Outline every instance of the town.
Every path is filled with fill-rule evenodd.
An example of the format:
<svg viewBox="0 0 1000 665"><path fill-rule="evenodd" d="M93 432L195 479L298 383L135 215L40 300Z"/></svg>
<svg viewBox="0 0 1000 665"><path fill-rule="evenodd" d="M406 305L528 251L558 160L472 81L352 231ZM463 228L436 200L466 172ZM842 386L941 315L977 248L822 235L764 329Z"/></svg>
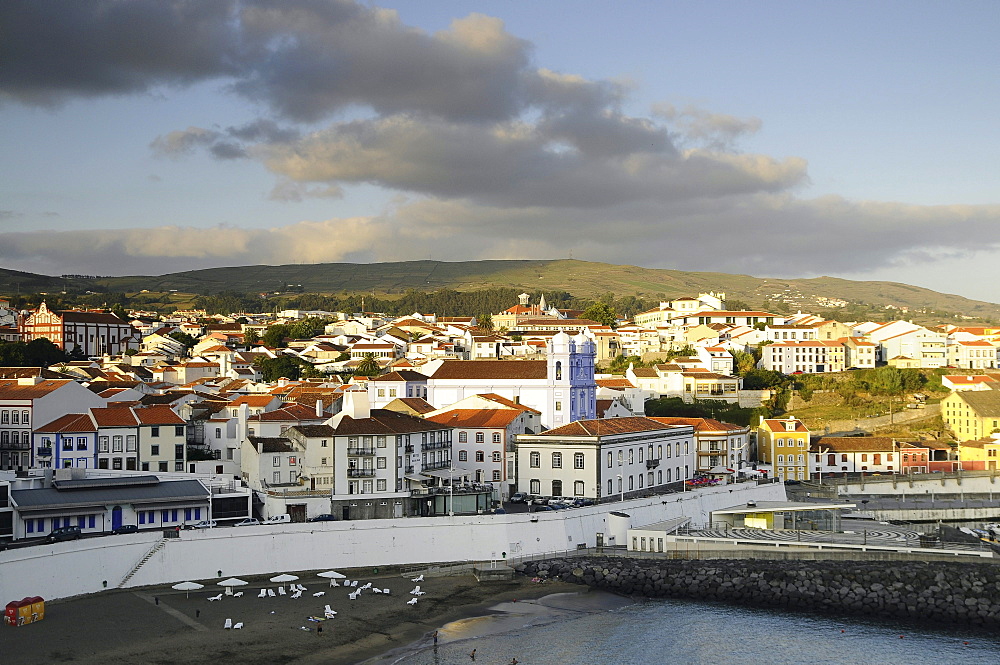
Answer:
<svg viewBox="0 0 1000 665"><path fill-rule="evenodd" d="M482 318L306 311L208 316L204 311L132 312L127 319L107 311L13 310L3 302L7 340L27 343L44 338L79 360L0 370L0 468L6 503L0 511L0 537L7 544L94 534L270 522L334 521L502 512L517 503L547 510L680 491L697 485L772 480L789 484L860 474L916 474L996 469L998 449L997 351L1000 329L947 327L931 329L903 321L843 323L801 313L787 316L761 311L729 311L723 294L712 292L662 303L628 321L586 319L583 312L561 310L524 294L507 309ZM817 431L777 403L783 388L746 385L757 374L809 378L878 368L893 372L935 370L946 396L932 405L950 431L946 436L923 440ZM649 406L670 402L738 410L745 422L733 423L711 417L662 416ZM922 410L899 416L925 415L927 396L918 392L898 402ZM120 486L111 500L96 490Z"/></svg>

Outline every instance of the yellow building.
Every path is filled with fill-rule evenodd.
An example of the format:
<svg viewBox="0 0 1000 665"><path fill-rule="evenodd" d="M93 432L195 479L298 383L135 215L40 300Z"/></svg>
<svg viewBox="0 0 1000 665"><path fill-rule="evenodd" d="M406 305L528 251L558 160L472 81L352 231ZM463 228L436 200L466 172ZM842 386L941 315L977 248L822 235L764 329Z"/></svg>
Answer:
<svg viewBox="0 0 1000 665"><path fill-rule="evenodd" d="M958 450L961 471L983 470L997 470L1000 457L1000 441L993 437L987 437L979 440L959 441Z"/></svg>
<svg viewBox="0 0 1000 665"><path fill-rule="evenodd" d="M947 396L941 403L941 417L959 441L977 440L985 438L995 431L1000 431L1000 390L984 390L980 391L956 391Z"/></svg>
<svg viewBox="0 0 1000 665"><path fill-rule="evenodd" d="M802 422L792 416L782 419L762 419L757 429L757 460L771 467L774 476L782 480L809 480L809 458L810 432Z"/></svg>

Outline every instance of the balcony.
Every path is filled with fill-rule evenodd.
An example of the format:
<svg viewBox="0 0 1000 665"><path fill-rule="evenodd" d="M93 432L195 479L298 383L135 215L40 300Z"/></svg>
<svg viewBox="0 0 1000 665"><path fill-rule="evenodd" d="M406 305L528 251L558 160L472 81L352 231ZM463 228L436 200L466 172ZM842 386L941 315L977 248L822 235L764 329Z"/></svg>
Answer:
<svg viewBox="0 0 1000 665"><path fill-rule="evenodd" d="M0 450L30 450L31 443L27 442L19 442L15 443L11 442L6 442L4 443L0 443Z"/></svg>
<svg viewBox="0 0 1000 665"><path fill-rule="evenodd" d="M36 455L40 457L51 457L53 453L53 447L40 447L36 449Z"/></svg>
<svg viewBox="0 0 1000 665"><path fill-rule="evenodd" d="M414 446L411 444L407 444L404 449L405 453L409 454L414 452Z"/></svg>
<svg viewBox="0 0 1000 665"><path fill-rule="evenodd" d="M659 467L660 463L660 459L650 459L646 461L646 466L647 470L655 469L655 468Z"/></svg>
<svg viewBox="0 0 1000 665"><path fill-rule="evenodd" d="M430 450L448 448L451 446L450 442L440 441L438 442L431 442L422 444L422 450Z"/></svg>
<svg viewBox="0 0 1000 665"><path fill-rule="evenodd" d="M363 447L347 447L347 455L366 456L374 456L376 452L375 448Z"/></svg>
<svg viewBox="0 0 1000 665"><path fill-rule="evenodd" d="M427 470L432 470L450 468L451 465L450 461L439 461L437 462L427 462L422 465L422 469Z"/></svg>
<svg viewBox="0 0 1000 665"><path fill-rule="evenodd" d="M350 478L369 478L375 476L375 469L367 468L352 468L347 470L347 476Z"/></svg>

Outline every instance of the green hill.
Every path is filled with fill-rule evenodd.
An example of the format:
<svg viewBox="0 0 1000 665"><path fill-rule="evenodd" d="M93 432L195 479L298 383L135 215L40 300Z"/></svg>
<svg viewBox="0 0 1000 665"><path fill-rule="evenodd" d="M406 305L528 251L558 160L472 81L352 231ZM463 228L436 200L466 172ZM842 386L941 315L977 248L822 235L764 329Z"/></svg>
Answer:
<svg viewBox="0 0 1000 665"><path fill-rule="evenodd" d="M767 307L784 311L815 311L829 308L828 298L887 309L884 319L908 317L916 313L947 313L987 319L1000 319L1000 305L894 282L856 281L827 277L808 279L779 279L711 272L692 272L571 260L500 260L456 262L424 261L366 264L336 263L224 267L159 275L87 278L46 276L0 269L0 293L7 294L65 290L82 292L90 289L111 292L178 292L211 295L225 291L273 293L289 291L326 294L353 293L400 294L408 290L429 291L448 289L464 291L494 287L510 287L531 291L565 291L581 298L594 298L610 292L618 296L636 295L650 301L713 291L725 293L730 300L739 300L756 307ZM909 316L891 308L910 309Z"/></svg>

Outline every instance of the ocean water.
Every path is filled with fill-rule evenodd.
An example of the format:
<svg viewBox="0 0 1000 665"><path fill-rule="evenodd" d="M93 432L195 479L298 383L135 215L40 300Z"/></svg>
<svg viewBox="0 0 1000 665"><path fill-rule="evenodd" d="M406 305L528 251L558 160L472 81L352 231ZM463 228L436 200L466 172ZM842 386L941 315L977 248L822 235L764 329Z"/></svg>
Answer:
<svg viewBox="0 0 1000 665"><path fill-rule="evenodd" d="M702 665L974 665L1000 663L1000 636L982 629L944 629L870 618L816 616L681 600L649 600L635 603L604 594L559 594L534 603L509 603L497 607L498 614L459 621L442 628L437 648L427 640L370 662L406 665L508 665L515 656L520 665L647 665L655 664ZM469 655L476 648L475 661Z"/></svg>

